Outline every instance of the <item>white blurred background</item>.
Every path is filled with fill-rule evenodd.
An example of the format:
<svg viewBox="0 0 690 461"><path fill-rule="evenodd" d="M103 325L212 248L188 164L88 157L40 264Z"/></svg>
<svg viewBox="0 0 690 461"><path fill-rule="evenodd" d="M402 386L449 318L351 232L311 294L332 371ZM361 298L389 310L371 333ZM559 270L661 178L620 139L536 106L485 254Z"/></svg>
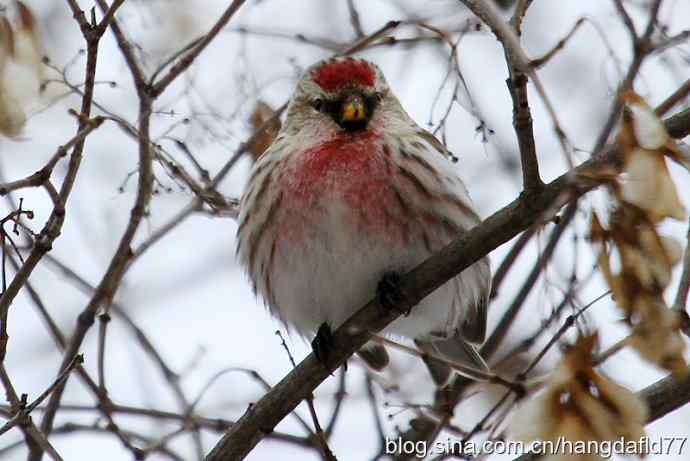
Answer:
<svg viewBox="0 0 690 461"><path fill-rule="evenodd" d="M193 401L217 372L233 367L253 369L270 383L278 382L292 368L275 330L282 328L255 298L235 258L235 220L195 213L139 258L126 275L115 299L149 338ZM184 142L202 166L214 174L252 132L248 120L258 98L277 108L287 100L302 69L333 52L312 43L349 43L355 38L346 1L249 0L193 67L157 101L151 135L184 166L190 165L173 138ZM610 1L594 0L564 1L536 0L525 18L523 44L530 57L539 57L562 39L580 17L589 19L539 74L580 161L586 159L608 114L616 86L631 57L630 40ZM457 166L484 218L510 202L521 192L521 176L503 51L487 28L463 35L458 46L459 65L479 115L492 132L485 141L476 128L480 123L466 97L452 107L445 131L448 147L461 158ZM94 286L100 281L126 225L136 191L137 144L110 121L88 137L83 164L67 208L65 225L50 254ZM380 66L404 107L420 125L436 127L449 105L455 80L443 85L448 68L448 47L435 40L376 47L359 54ZM148 72L191 39L205 32L230 2L210 0L127 0L117 15ZM40 96L29 78L17 77L30 117L20 139L0 138L0 182L21 178L42 167L59 146L74 135L76 123L66 111L82 102L58 81L49 84ZM581 201L579 214L509 333L508 348L535 331L561 298L574 266L583 279L593 270L594 252L584 238L591 209L606 208L606 196L595 192ZM109 395L117 404L174 411L180 410L160 371L116 314L108 330L106 369ZM6 366L17 390L34 398L54 380L62 357L24 289L11 306ZM433 385L417 360L395 353L392 369L374 378L375 406L388 436L406 428L415 411L409 406L433 401ZM330 446L341 460L371 460L379 448L363 367L353 358L346 376L346 397ZM84 82L83 38L64 1L26 0L35 15L45 56L76 86ZM365 33L371 33L393 19L422 19L445 29L460 28L471 16L457 1L354 0ZM111 34L105 33L98 63L95 101L103 108L135 124L138 104L130 76ZM89 298L71 279L45 259L29 278L61 329L69 334ZM245 372L227 372L205 390L196 410L201 415L236 420L265 390ZM654 107L690 75L690 47L687 43L646 61L634 88ZM50 437L65 460L131 460L131 455L110 432L80 431ZM194 198L161 168L156 168L157 193L134 243L142 242ZM551 180L567 169L543 104L529 86L538 155L544 180ZM517 261L490 309L489 323L494 326L529 272L553 225L548 224ZM636 391L666 375L626 350L606 362L601 371ZM621 314L608 297L587 312L587 326L599 329L602 349L626 335ZM491 406L499 391L482 388L456 409L453 423L469 431ZM246 458L252 460L319 460L317 453L267 438ZM156 439L178 430L179 423L117 414L119 426ZM650 437L690 436L690 407L685 407L648 426ZM690 28L690 2L666 0L659 16L671 34ZM36 213L29 225L38 232L51 209L43 190L26 188L13 195ZM339 380L336 374L317 389L315 397L322 423L330 417ZM218 188L225 196L238 197L252 160L243 158ZM71 377L62 404L93 408L95 400L76 377ZM98 419L96 411L61 410L55 427L71 422L89 425ZM87 371L96 376L97 324L82 345ZM180 435L166 444L184 459L197 459L190 435ZM598 274L577 295L583 305L607 290ZM686 171L670 166L687 207L690 185ZM307 343L295 336L288 338L289 348L298 361L311 351ZM275 430L304 436L304 429L289 416ZM687 221L665 225L664 231L685 241ZM641 28L646 11L641 2L625 2ZM0 438L0 450L23 440L16 428ZM550 370L559 358L557 347L544 358L536 374ZM420 35L418 27L400 27L391 34L400 39ZM3 460L26 459L23 446L0 453ZM211 449L220 434L203 430L204 451ZM652 455L650 460L687 460L690 448L684 454ZM508 243L490 255L495 268L510 247ZM545 334L526 356L533 356L552 334ZM54 70L44 67L44 79L62 79ZM63 161L55 172L61 179L67 163ZM2 216L10 212L8 201L2 200ZM90 1L78 2L85 11L93 7ZM305 405L296 411L309 421ZM666 295L672 302L677 282ZM168 459L154 452L148 459ZM493 456L488 459L511 459L515 456ZM40 423L40 410L32 416ZM574 339L575 329L564 337Z"/></svg>

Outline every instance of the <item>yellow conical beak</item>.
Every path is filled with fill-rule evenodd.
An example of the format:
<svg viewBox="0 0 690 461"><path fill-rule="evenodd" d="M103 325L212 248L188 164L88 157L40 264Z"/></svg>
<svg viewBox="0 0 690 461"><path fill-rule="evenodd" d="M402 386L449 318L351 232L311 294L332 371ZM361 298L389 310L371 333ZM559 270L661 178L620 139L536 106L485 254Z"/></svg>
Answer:
<svg viewBox="0 0 690 461"><path fill-rule="evenodd" d="M344 122L352 122L361 121L366 118L366 109L362 97L358 95L354 95L349 97L343 102L341 120Z"/></svg>

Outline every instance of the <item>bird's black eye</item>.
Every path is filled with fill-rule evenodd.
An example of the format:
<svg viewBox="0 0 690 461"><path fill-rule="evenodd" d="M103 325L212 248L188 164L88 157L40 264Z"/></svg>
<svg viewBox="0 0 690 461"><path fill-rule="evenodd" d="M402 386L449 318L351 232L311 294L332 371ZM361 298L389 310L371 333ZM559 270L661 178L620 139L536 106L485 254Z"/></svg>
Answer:
<svg viewBox="0 0 690 461"><path fill-rule="evenodd" d="M312 101L312 107L317 111L321 112L324 110L325 106L324 101L321 99L316 99Z"/></svg>
<svg viewBox="0 0 690 461"><path fill-rule="evenodd" d="M382 93L378 92L377 91L374 95L374 97L377 102L381 102L382 101L384 97Z"/></svg>

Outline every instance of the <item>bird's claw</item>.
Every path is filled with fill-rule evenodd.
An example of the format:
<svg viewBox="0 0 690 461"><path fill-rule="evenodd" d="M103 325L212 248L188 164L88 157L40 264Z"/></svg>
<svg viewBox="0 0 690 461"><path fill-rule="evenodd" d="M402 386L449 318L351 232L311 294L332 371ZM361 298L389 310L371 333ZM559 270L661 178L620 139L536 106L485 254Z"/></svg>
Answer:
<svg viewBox="0 0 690 461"><path fill-rule="evenodd" d="M386 272L378 283L377 290L377 295L381 305L388 310L394 310L405 316L409 316L411 310L411 306L406 309L401 307L402 302L405 300L405 294L403 291L401 281L401 276L396 272Z"/></svg>
<svg viewBox="0 0 690 461"><path fill-rule="evenodd" d="M317 331L316 335L312 341L312 349L317 360L327 367L328 367L328 361L333 345L333 335L330 326L324 322L321 325Z"/></svg>

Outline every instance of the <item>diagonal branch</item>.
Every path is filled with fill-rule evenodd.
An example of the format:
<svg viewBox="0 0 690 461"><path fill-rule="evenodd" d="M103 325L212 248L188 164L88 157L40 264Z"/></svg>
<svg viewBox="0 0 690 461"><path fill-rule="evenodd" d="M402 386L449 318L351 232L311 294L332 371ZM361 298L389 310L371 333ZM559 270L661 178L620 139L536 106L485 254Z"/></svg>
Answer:
<svg viewBox="0 0 690 461"><path fill-rule="evenodd" d="M650 12L648 22L643 35L638 37L634 31L631 32L632 39L631 43L633 50L633 58L629 66L626 74L619 86L618 91L632 89L633 83L639 72L643 63L650 54L654 50L654 46L651 40L661 3L661 0L654 0L650 7ZM607 143L609 137L621 113L623 106L622 102L619 98L615 98L607 119L592 151L596 152ZM624 22L627 23L624 15Z"/></svg>
<svg viewBox="0 0 690 461"><path fill-rule="evenodd" d="M457 404L471 381L462 377L457 378L445 389L437 394L435 406L444 409L448 408L453 409ZM664 120L665 126L670 135L675 138L682 138L690 134L690 109ZM403 440L413 443L420 441L427 441L434 437L440 428L440 424L429 424L421 430L416 430L412 428L403 434ZM620 166L616 160L619 157L614 148L604 149L601 155L592 157L595 159L609 158L613 161L608 165ZM607 166L602 162L599 166L593 165L594 169ZM569 297L570 296L566 296L566 301Z"/></svg>
<svg viewBox="0 0 690 461"><path fill-rule="evenodd" d="M76 141L71 152L67 170L59 192L60 203L54 207L40 234L30 254L10 284L0 297L0 312L5 312L10 306L22 287L42 258L52 247L53 243L60 234L65 218L65 205L72 191L81 163L86 137L79 137L79 133L83 132L92 122L90 118L95 83L96 67L98 56L98 47L101 36L93 31L84 18L83 14L74 1L68 1L75 18L79 24L87 46L84 89L80 110Z"/></svg>
<svg viewBox="0 0 690 461"><path fill-rule="evenodd" d="M57 461L62 461L62 457L57 452L44 435L38 429L28 416L22 418L18 421L18 425L24 434L25 439L27 446L31 449L39 449L48 452L51 458ZM13 385L2 362L0 362L0 381L5 389L6 398L10 402L12 411L19 411L21 412L26 403L24 397L20 398L17 394Z"/></svg>
<svg viewBox="0 0 690 461"><path fill-rule="evenodd" d="M597 182L587 179L596 169L610 163L613 157L587 161L574 171L560 177L526 200L517 199L456 240L402 278L401 291L406 295L396 311L385 310L376 298L361 309L333 334L334 349L331 354L331 366L327 369L311 354L259 401L248 410L226 434L207 457L207 461L216 461L241 459L312 391L368 340L369 334L359 326L365 324L370 331L379 331L398 317L399 313L416 305L428 294L491 251L507 241L532 224L550 209L558 209L572 198L580 195L597 186ZM571 178L581 178L575 181Z"/></svg>
<svg viewBox="0 0 690 461"><path fill-rule="evenodd" d="M481 349L482 356L486 358L491 357L496 351L506 336L532 288L537 281L544 270L565 230L570 224L577 210L577 204L574 200L566 209L558 224L554 229L547 245L538 260L520 289L516 297L503 314L501 320Z"/></svg>
<svg viewBox="0 0 690 461"><path fill-rule="evenodd" d="M87 333L94 322L96 313L101 306L111 303L115 293L124 275L131 253L132 241L144 217L152 195L153 186L152 153L149 132L153 101L138 82L142 79L141 69L135 61L127 59L128 43L122 34L116 34L116 38L125 58L136 85L139 98L139 170L137 194L134 205L131 210L128 224L120 239L118 246L95 292L87 305L78 316L76 327L66 346L60 370L65 370L69 365L70 360L79 352ZM56 415L68 380L66 379L56 387L49 400L41 425L41 430L46 436L51 433ZM93 93L93 84L95 77L95 59L97 55L99 41L105 29L92 26L93 35L85 33L89 52L88 56L94 60L92 70L87 60L87 79L91 79L91 97ZM44 449L35 448L30 451L28 459L32 461L41 461ZM121 441L132 451L135 457L139 456L138 449L132 446L124 437ZM101 9L108 11L104 0L97 0ZM117 26L114 16L110 15L111 25L114 31ZM63 188L69 183L66 178ZM114 5L122 4L117 1Z"/></svg>
<svg viewBox="0 0 690 461"><path fill-rule="evenodd" d="M137 91L140 95L148 89L145 80L144 74L136 58L133 50L118 22L114 17L114 11L117 5L117 1L109 8L104 0L96 0L99 6L104 13L104 17L97 29L102 33L104 33L108 24L104 21L107 19L111 20L109 24L117 43L133 78Z"/></svg>
<svg viewBox="0 0 690 461"><path fill-rule="evenodd" d="M679 314L681 321L681 328L684 333L690 337L690 315L688 314L687 305L688 294L690 290L690 223L689 221L686 242L686 246L683 258L682 271L674 302L673 307Z"/></svg>
<svg viewBox="0 0 690 461"><path fill-rule="evenodd" d="M150 147L149 128L152 101L143 96L140 101L140 117L139 128L141 135L139 146L139 180L137 196L131 213L129 222L121 238L117 249L91 300L78 317L77 325L64 353L60 370L66 369L72 357L77 354L89 329L93 325L97 311L103 304L110 303L124 275L127 263L131 255L131 245L136 232L144 216L152 194L152 155ZM50 434L53 424L67 381L66 379L57 386L48 403L46 412L42 421L41 428L45 434ZM40 461L43 452L34 452L29 459L33 461Z"/></svg>
<svg viewBox="0 0 690 461"><path fill-rule="evenodd" d="M234 0L208 32L197 44L174 65L171 68L160 80L153 84L152 89L152 95L157 96L161 94L176 78L186 70L209 44L218 34L245 2L245 0Z"/></svg>
<svg viewBox="0 0 690 461"><path fill-rule="evenodd" d="M543 217L547 212L553 212L597 186L596 173L602 169L619 166L618 149L610 148L561 176L527 199L520 197L454 241L403 277L401 285L404 298L396 311L385 310L377 299L370 301L333 334L334 344L330 367L326 368L311 354L275 386L259 401L250 407L222 438L207 457L207 461L217 461L242 459L288 414L322 382L369 339L369 331L379 331L398 317L401 312L413 307L434 290L469 266ZM683 120L676 120L678 131L670 131L673 136L690 130L690 109L678 115ZM363 330L360 325L366 325L367 329Z"/></svg>

